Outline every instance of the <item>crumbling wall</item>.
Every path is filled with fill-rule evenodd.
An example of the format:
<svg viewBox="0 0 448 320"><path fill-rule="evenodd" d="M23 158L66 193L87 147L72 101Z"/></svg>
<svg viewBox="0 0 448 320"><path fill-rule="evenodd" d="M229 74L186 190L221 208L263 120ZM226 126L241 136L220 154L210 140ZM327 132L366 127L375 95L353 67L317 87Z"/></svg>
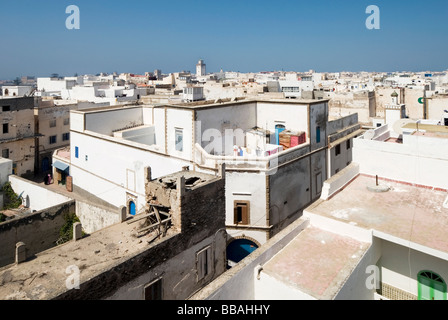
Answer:
<svg viewBox="0 0 448 320"><path fill-rule="evenodd" d="M166 205L171 204L171 213L175 222L176 232L149 244L147 249L133 257L105 271L81 284L79 289L69 290L54 299L79 300L127 297L142 298L144 286L158 279L163 278L163 285L164 299L179 300L185 299L223 273L226 269L225 196L225 180L218 177L202 184L186 189L181 175L176 177L176 189L168 188L156 180L147 182L148 200L157 201ZM205 246L211 246L214 262L213 273L199 282L196 278L196 253ZM155 194L160 197L154 199ZM177 268L172 267L177 263Z"/></svg>
<svg viewBox="0 0 448 320"><path fill-rule="evenodd" d="M17 243L21 242L25 243L28 257L40 252L56 246L56 242L59 237L59 233L61 228L65 222L64 215L75 212L75 201L72 200L65 203L48 208L34 213L21 218L16 218L0 224L0 267L13 263L15 260L15 248Z"/></svg>

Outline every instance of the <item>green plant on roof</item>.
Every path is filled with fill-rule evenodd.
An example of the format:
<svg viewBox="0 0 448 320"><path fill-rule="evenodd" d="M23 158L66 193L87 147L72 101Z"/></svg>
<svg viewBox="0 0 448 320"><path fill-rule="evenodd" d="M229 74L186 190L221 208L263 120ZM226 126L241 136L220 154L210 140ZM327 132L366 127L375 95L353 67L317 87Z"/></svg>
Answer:
<svg viewBox="0 0 448 320"><path fill-rule="evenodd" d="M64 216L65 223L64 224L61 228L59 234L59 238L56 243L59 245L67 242L73 239L73 226L76 222L80 222L80 220L78 216L77 217L75 213L69 213ZM82 236L84 236L86 232L82 231Z"/></svg>
<svg viewBox="0 0 448 320"><path fill-rule="evenodd" d="M6 182L3 186L1 190L4 194L4 201L3 210L5 210L17 208L21 205L22 205L22 200L20 196L14 192L14 191L11 186L10 182Z"/></svg>

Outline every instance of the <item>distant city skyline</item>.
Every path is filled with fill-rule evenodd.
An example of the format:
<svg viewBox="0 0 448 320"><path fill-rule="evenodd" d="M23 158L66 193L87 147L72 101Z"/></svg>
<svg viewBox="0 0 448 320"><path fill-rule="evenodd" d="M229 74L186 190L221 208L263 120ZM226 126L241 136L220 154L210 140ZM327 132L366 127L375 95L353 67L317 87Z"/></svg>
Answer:
<svg viewBox="0 0 448 320"><path fill-rule="evenodd" d="M112 72L142 73L160 68L164 74L186 70L194 73L197 61L204 58L209 74L220 70L237 72L290 71L344 72L446 71L448 67L446 56L448 51L447 32L448 2L440 0L430 0L422 2L406 2L398 0L380 0L351 2L324 0L317 3L291 0L267 1L241 1L231 0L224 2L198 0L189 2L176 0L170 2L152 1L123 2L114 0L42 1L3 2L0 14L0 27L2 31L2 49L0 53L0 79L5 80L25 76L47 77L54 73L66 76ZM380 30L368 30L365 24L367 17L366 8L373 4L380 8L381 26ZM80 8L80 30L69 30L64 26L68 15L66 9L71 4Z"/></svg>

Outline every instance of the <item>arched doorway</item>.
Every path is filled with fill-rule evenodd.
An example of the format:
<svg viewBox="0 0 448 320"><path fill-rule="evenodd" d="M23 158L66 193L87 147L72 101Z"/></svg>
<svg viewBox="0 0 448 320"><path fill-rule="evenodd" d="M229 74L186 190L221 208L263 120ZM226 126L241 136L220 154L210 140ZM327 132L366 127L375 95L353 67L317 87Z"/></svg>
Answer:
<svg viewBox="0 0 448 320"><path fill-rule="evenodd" d="M447 286L444 280L438 275L430 271L421 271L418 275L418 300L447 300Z"/></svg>
<svg viewBox="0 0 448 320"><path fill-rule="evenodd" d="M137 215L136 214L136 206L134 202L132 201L130 201L129 204L129 214L133 216Z"/></svg>
<svg viewBox="0 0 448 320"><path fill-rule="evenodd" d="M259 247L255 242L248 239L234 239L227 247L227 252L228 268L233 266L242 260L254 251Z"/></svg>
<svg viewBox="0 0 448 320"><path fill-rule="evenodd" d="M4 92L5 96L9 96L9 90L7 89L6 88Z"/></svg>

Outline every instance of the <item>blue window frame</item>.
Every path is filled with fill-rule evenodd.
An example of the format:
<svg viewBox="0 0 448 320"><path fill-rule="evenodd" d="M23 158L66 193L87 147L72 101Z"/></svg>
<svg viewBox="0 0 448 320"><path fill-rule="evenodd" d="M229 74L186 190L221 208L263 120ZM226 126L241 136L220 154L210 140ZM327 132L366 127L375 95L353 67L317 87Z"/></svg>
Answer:
<svg viewBox="0 0 448 320"><path fill-rule="evenodd" d="M321 141L321 133L320 126L317 126L316 129L316 143L320 143Z"/></svg>
<svg viewBox="0 0 448 320"><path fill-rule="evenodd" d="M75 158L79 158L79 148L77 147L75 147Z"/></svg>

